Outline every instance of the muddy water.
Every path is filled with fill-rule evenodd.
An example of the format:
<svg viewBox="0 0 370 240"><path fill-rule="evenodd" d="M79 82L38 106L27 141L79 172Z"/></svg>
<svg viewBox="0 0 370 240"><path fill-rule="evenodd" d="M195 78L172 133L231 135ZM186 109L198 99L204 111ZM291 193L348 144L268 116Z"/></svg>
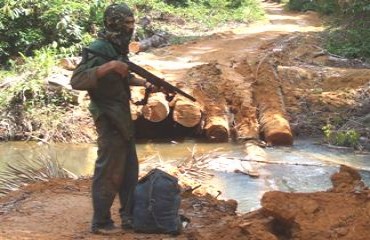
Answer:
<svg viewBox="0 0 370 240"><path fill-rule="evenodd" d="M205 181L222 193L220 197L226 199L230 198L238 200L240 212L246 212L260 207L259 202L264 192L274 190L297 192L323 191L331 187L330 175L337 171L339 164L346 164L360 169L365 182L369 185L370 181L370 155L359 155L349 151L334 149L315 144L315 140L296 140L293 147L275 147L266 149L267 154L266 159L272 162L268 164L252 162L258 170L260 177L254 178L238 173L234 173L232 167L222 167L217 170L210 170L214 177ZM6 163L12 163L19 164L26 159L32 159L37 157L41 154L48 154L57 159L67 169L78 175L91 175L96 155L96 147L92 144L57 144L52 146L40 145L35 143L12 142L0 144L0 171L6 169ZM148 166L145 162L150 162L149 166L166 162L184 160L194 154L198 157L211 153L218 158L224 160L230 166L245 157L244 146L240 144L222 143L221 144L198 142L191 140L179 142L169 140L160 142L139 142L137 148L139 157L143 162L141 166Z"/></svg>

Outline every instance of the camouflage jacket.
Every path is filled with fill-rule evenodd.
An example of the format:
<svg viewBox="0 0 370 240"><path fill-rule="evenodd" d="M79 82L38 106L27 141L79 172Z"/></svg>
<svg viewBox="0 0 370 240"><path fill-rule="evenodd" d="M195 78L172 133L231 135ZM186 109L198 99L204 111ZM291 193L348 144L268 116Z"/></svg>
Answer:
<svg viewBox="0 0 370 240"><path fill-rule="evenodd" d="M97 78L96 73L97 67L109 61L101 57L88 53L83 58L81 62L74 71L71 80L71 85L73 89L82 90L87 90L90 97L90 102L89 109L95 121L103 114L109 118L126 139L130 139L133 135L133 124L130 111L130 100L129 77L123 78L115 73L111 73L104 77L99 79ZM111 43L102 39L96 39L88 48L94 51L98 52L108 57L117 59L119 55Z"/></svg>

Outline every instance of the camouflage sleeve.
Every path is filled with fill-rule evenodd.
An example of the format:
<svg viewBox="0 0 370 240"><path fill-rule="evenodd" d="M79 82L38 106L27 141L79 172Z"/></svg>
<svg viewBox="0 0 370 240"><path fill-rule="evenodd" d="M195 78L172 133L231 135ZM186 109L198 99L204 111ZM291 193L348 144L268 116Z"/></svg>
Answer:
<svg viewBox="0 0 370 240"><path fill-rule="evenodd" d="M96 67L82 71L75 71L73 74L70 82L73 89L80 90L87 90L91 89L96 88L97 84L96 69L98 68Z"/></svg>
<svg viewBox="0 0 370 240"><path fill-rule="evenodd" d="M70 83L73 89L80 90L87 90L92 89L97 87L97 82L98 80L96 75L96 71L98 67L99 66L94 66L88 62L82 62L82 63L78 65L76 69L75 69L71 78Z"/></svg>
<svg viewBox="0 0 370 240"><path fill-rule="evenodd" d="M117 59L117 54L114 48L111 44L106 41L98 39L89 45L88 49L94 50L92 52L86 51L82 51L82 59L81 63L77 66L72 75L70 83L73 89L80 90L88 90L92 89L97 88L98 84L98 79L96 73L97 67L104 64L110 60L108 60L100 56L92 53L94 52L98 52L113 59Z"/></svg>

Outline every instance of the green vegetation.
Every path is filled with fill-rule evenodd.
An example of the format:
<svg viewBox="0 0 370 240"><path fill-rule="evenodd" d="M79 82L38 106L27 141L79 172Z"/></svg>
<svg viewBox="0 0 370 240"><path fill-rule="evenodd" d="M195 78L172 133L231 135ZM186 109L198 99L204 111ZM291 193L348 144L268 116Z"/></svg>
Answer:
<svg viewBox="0 0 370 240"><path fill-rule="evenodd" d="M309 11L307 10L317 11L323 14L332 14L338 11L339 7L338 2L337 0L288 0L290 1L286 4L290 10L301 11Z"/></svg>
<svg viewBox="0 0 370 240"><path fill-rule="evenodd" d="M69 108L65 107L72 102L72 97L70 93L58 88L52 89L45 81L51 72L57 61L58 56L55 49L45 47L35 51L33 57L27 57L23 56L15 61L10 61L11 71L1 71L0 75L5 80L1 83L2 87L2 91L0 91L0 111L2 114L3 124L12 130L12 123L23 130L21 132L28 132L26 138L44 138L45 132L58 129L58 125ZM25 140L14 137L15 132L9 129L9 139Z"/></svg>
<svg viewBox="0 0 370 240"><path fill-rule="evenodd" d="M353 147L354 148L358 147L360 138L360 134L355 130L354 129L344 130L336 130L333 125L329 124L327 124L322 128L325 138L326 141L331 144L339 146Z"/></svg>
<svg viewBox="0 0 370 240"><path fill-rule="evenodd" d="M290 0L287 4L288 8L292 10L302 11L311 10L327 15L332 15L329 23L331 26L328 30L328 35L326 44L326 48L332 53L350 58L362 58L370 62L370 1L342 0Z"/></svg>
<svg viewBox="0 0 370 240"><path fill-rule="evenodd" d="M368 5L364 5L359 8L356 6L352 6L343 10L337 17L339 24L334 25L330 30L327 44L327 48L330 52L347 57L352 58L361 58L365 59L370 63L370 3L366 4Z"/></svg>
<svg viewBox="0 0 370 240"><path fill-rule="evenodd" d="M1 74L5 80L4 87L6 91L0 91L0 109L4 109L15 104L22 105L25 110L42 108L50 103L62 105L66 103L69 97L64 91L56 92L51 95L48 91L47 86L44 82L46 77L49 75L56 62L57 54L53 54L55 50L47 48L43 48L39 50L36 50L33 57L26 57L22 55L22 58L15 61L10 61L12 71L2 71ZM14 79L7 82L8 79Z"/></svg>
<svg viewBox="0 0 370 240"><path fill-rule="evenodd" d="M52 46L59 52L67 54L74 54L78 52L85 43L91 39L91 38L101 26L103 13L106 6L113 2L106 0L65 0L0 0L0 65L8 64L8 60L17 57L21 54L28 56L32 56L35 50ZM157 22L162 20L167 21L173 19L180 19L188 23L196 23L207 28L212 28L220 24L231 21L248 22L257 19L263 15L257 0L229 0L225 1L221 0L178 0L172 1L150 0L127 0L126 2L134 10L137 17L148 16ZM156 25L160 27L161 23Z"/></svg>

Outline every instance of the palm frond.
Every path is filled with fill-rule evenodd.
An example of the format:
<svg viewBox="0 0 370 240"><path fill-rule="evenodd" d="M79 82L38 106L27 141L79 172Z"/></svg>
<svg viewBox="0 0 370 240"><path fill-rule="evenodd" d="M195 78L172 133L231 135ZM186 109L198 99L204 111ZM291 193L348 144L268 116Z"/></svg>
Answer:
<svg viewBox="0 0 370 240"><path fill-rule="evenodd" d="M5 168L0 174L0 195L8 193L12 191L20 189L23 186L31 183L43 181L45 182L51 179L56 178L70 178L77 179L78 177L74 174L64 168L57 159L56 157L51 157L50 154L40 154L37 158L33 159L28 159L24 158L20 160L13 162L7 164Z"/></svg>

